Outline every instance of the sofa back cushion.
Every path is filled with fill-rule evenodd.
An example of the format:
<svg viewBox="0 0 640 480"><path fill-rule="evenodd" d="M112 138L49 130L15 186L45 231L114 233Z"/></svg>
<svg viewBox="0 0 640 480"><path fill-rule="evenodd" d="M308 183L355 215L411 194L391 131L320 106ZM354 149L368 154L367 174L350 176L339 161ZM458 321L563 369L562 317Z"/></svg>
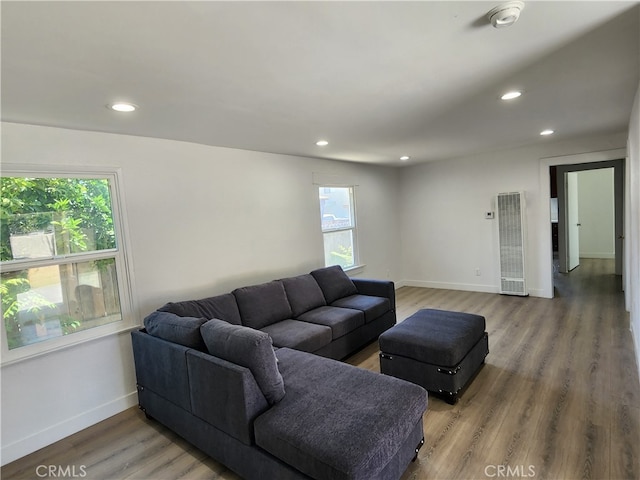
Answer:
<svg viewBox="0 0 640 480"><path fill-rule="evenodd" d="M230 324L221 320L213 319L203 324L200 328L205 343L210 354L217 357L247 368L251 371L264 396L270 404L275 404L284 397L285 392L283 379L278 369L276 357L273 348L271 339L269 335L254 329Z"/></svg>
<svg viewBox="0 0 640 480"><path fill-rule="evenodd" d="M144 319L144 325L146 330L150 335L191 348L197 349L201 351L206 351L206 347L200 332L200 327L208 320L204 318L188 317L182 317L172 313L167 312L155 311Z"/></svg>
<svg viewBox="0 0 640 480"><path fill-rule="evenodd" d="M315 270L310 273L315 279L323 292L326 302L330 304L338 299L358 293L357 288L351 280L339 265L336 265Z"/></svg>
<svg viewBox="0 0 640 480"><path fill-rule="evenodd" d="M242 325L256 329L260 329L264 327L285 319L290 319L292 315L291 308L287 299L283 284L279 281L272 281L267 283L239 288L233 291L235 297L238 305L241 317Z"/></svg>
<svg viewBox="0 0 640 480"><path fill-rule="evenodd" d="M199 300L190 300L178 302L169 302L157 310L161 311L170 312L183 317L202 317L208 319L216 318L224 320L232 324L241 325L240 315L235 298L232 294L229 293Z"/></svg>
<svg viewBox="0 0 640 480"><path fill-rule="evenodd" d="M321 289L313 276L309 274L286 278L281 280L285 290L292 312L294 318L315 308L327 305Z"/></svg>

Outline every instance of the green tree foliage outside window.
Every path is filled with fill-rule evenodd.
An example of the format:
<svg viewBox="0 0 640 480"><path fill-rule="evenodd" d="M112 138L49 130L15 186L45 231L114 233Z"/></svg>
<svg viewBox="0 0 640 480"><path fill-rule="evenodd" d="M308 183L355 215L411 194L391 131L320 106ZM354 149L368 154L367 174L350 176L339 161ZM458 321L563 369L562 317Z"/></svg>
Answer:
<svg viewBox="0 0 640 480"><path fill-rule="evenodd" d="M56 234L56 245L61 248L60 254L75 253L91 250L111 249L116 247L109 186L107 179L43 178L1 177L0 230L1 241L0 260L5 261L14 259L11 247L10 235L27 234L39 231L54 230ZM95 245L87 245L88 232L92 234Z"/></svg>
<svg viewBox="0 0 640 480"><path fill-rule="evenodd" d="M32 288L29 259L62 257L66 255L105 251L117 248L109 183L108 179L92 178L33 178L8 176L0 178L0 261L4 264L11 261L27 262L19 268L3 268L0 289L2 297L2 314L10 349L24 345L24 318L35 319L29 321L43 323L55 316L56 328L60 331L55 335L64 335L90 326L82 327L82 307L71 292L78 291L79 282L78 277L92 275L99 287L95 295L102 304L98 309L104 318L120 313L113 257L84 261L59 266L58 288L65 290L60 295L63 305L41 294L39 288ZM34 237L40 242L37 249L32 248Z"/></svg>

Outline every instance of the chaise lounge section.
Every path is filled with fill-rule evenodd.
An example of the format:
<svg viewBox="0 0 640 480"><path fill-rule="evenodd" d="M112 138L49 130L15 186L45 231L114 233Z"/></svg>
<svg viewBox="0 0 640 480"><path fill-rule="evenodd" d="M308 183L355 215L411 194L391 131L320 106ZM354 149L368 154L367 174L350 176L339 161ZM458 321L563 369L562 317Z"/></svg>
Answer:
<svg viewBox="0 0 640 480"><path fill-rule="evenodd" d="M399 479L423 443L422 417L427 405L427 394L423 388L405 381L354 367L335 360L287 348L274 348L266 332L216 319L179 317L169 312L155 312L145 319L145 329L132 332L132 338L140 407L148 417L157 420L244 478L312 479Z"/></svg>

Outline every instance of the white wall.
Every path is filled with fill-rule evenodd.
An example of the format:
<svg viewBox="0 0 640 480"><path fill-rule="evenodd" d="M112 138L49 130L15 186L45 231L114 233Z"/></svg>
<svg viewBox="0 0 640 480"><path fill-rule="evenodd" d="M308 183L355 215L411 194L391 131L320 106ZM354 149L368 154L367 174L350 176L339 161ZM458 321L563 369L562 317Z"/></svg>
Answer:
<svg viewBox="0 0 640 480"><path fill-rule="evenodd" d="M167 301L204 297L229 291L236 287L309 271L323 264L323 245L320 229L317 187L311 182L314 171L355 180L360 256L366 265L359 274L367 277L400 279L397 210L398 170L340 162L212 147L173 141L6 123L2 124L2 162L13 163L114 166L122 169L136 300L140 318ZM121 411L137 402L129 334L111 336L2 368L2 460L4 464Z"/></svg>
<svg viewBox="0 0 640 480"><path fill-rule="evenodd" d="M626 273L627 279L627 306L630 313L631 328L634 338L637 366L640 375L640 84L636 95L631 116L628 140L627 177L626 191L629 192L625 209L626 214L625 247L629 253L629 265Z"/></svg>
<svg viewBox="0 0 640 480"><path fill-rule="evenodd" d="M356 180L360 247L365 266L361 276L392 279L407 284L486 291L498 291L495 220L484 220L485 211L494 210L493 199L497 192L520 190L526 193L528 228L528 276L531 295L543 295L551 288L548 270L551 248L549 212L548 164L556 164L548 158L618 149L629 139L628 231L630 305L637 352L640 344L640 193L640 108L636 96L630 133L560 142L541 141L538 145L396 170L355 164L212 147L173 141L2 123L2 161L62 165L110 165L122 168L138 309L141 317L168 300L179 300L226 292L235 287L309 270L322 264L322 242L319 229L317 191L311 182L315 171ZM130 337L126 334L102 339L2 368L2 460L4 464L136 404Z"/></svg>
<svg viewBox="0 0 640 480"><path fill-rule="evenodd" d="M550 296L552 291L551 269L550 203L548 166L545 175L540 174L544 158L625 148L627 134L619 134L560 142L550 142L545 139L534 145L448 161L430 163L404 168L401 174L400 212L401 218L402 265L405 284L431 287L494 292L498 291L499 277L495 220L485 220L484 212L495 210L493 204L495 195L500 192L525 191L528 239L527 246L527 279L530 294L536 296ZM596 154L594 160L605 160ZM478 268L481 276L475 275Z"/></svg>
<svg viewBox="0 0 640 480"><path fill-rule="evenodd" d="M580 258L604 258L611 259L615 258L615 214L614 191L614 175L613 168L607 168L577 172L578 182L578 197L580 228Z"/></svg>

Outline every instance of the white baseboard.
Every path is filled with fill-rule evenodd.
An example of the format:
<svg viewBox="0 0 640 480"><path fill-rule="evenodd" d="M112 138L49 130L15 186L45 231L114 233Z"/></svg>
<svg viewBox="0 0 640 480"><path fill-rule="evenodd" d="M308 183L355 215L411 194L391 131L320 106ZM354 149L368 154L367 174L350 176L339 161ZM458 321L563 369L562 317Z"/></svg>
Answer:
<svg viewBox="0 0 640 480"><path fill-rule="evenodd" d="M534 297L547 298L553 298L552 296L550 297L547 293L546 295L543 289L531 289L530 287L529 291L529 295Z"/></svg>
<svg viewBox="0 0 640 480"><path fill-rule="evenodd" d="M420 287L424 288L445 289L454 290L471 291L487 293L499 293L498 287L494 285L472 284L451 283L415 280L404 280L402 282L403 286Z"/></svg>
<svg viewBox="0 0 640 480"><path fill-rule="evenodd" d="M396 283L396 288L400 288L400 286L405 286L427 288L442 289L488 293L499 294L499 287L495 285L471 284L451 283L414 280L404 280ZM542 289L529 289L529 296L547 298Z"/></svg>
<svg viewBox="0 0 640 480"><path fill-rule="evenodd" d="M586 252L586 253L581 252L579 256L581 257L579 258L594 259L615 259L615 253L590 252Z"/></svg>
<svg viewBox="0 0 640 480"><path fill-rule="evenodd" d="M407 286L404 280L400 280L402 281L394 281L394 289L396 290L405 286Z"/></svg>
<svg viewBox="0 0 640 480"><path fill-rule="evenodd" d="M22 457L69 436L136 405L138 401L137 392L136 391L87 411L81 413L75 416L8 445L3 445L1 451L1 465L7 464Z"/></svg>

